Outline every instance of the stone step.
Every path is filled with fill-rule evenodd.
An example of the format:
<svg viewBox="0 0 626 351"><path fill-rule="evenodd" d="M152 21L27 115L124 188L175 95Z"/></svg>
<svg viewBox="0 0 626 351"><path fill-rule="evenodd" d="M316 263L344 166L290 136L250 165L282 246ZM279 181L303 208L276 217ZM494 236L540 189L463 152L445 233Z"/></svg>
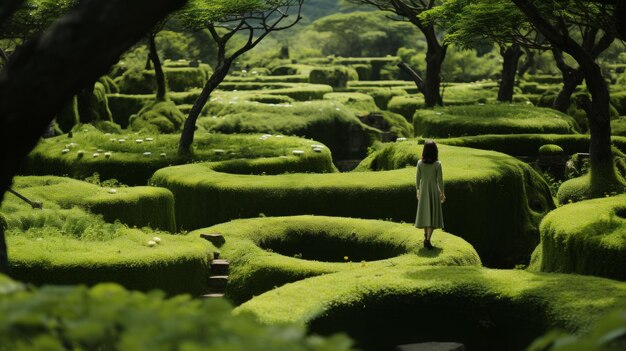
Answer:
<svg viewBox="0 0 626 351"><path fill-rule="evenodd" d="M228 275L229 271L229 263L227 260L223 259L215 259L211 261L210 268L210 275Z"/></svg>
<svg viewBox="0 0 626 351"><path fill-rule="evenodd" d="M465 347L463 344L451 342L428 342L424 343L419 343L413 344L399 345L396 347L396 351L465 351Z"/></svg>
<svg viewBox="0 0 626 351"><path fill-rule="evenodd" d="M224 296L224 294L220 293L207 293L209 294L205 294L201 296L200 297L200 298L205 299L219 298L223 298Z"/></svg>
<svg viewBox="0 0 626 351"><path fill-rule="evenodd" d="M200 236L202 238L209 241L210 242L214 245L218 247L222 246L225 242L224 238L221 234L217 233L201 233Z"/></svg>
<svg viewBox="0 0 626 351"><path fill-rule="evenodd" d="M226 289L227 284L228 280L228 276L226 275L213 275L215 276L210 276L208 280L208 287L209 291L213 293L217 293L224 292Z"/></svg>

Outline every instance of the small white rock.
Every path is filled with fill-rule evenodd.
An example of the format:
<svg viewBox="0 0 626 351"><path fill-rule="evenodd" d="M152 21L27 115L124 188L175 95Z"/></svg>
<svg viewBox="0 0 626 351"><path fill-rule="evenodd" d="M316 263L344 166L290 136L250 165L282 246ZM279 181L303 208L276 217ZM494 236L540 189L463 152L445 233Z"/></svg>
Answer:
<svg viewBox="0 0 626 351"><path fill-rule="evenodd" d="M319 153L321 153L323 149L321 148L313 148L313 151Z"/></svg>
<svg viewBox="0 0 626 351"><path fill-rule="evenodd" d="M153 138L149 137L148 137L144 139L145 141L149 142L155 140Z"/></svg>
<svg viewBox="0 0 626 351"><path fill-rule="evenodd" d="M93 155L93 158L96 158L100 156L100 154L98 153L93 153L92 157Z"/></svg>
<svg viewBox="0 0 626 351"><path fill-rule="evenodd" d="M153 154L150 152L144 152L143 155L146 156L150 156Z"/></svg>
<svg viewBox="0 0 626 351"><path fill-rule="evenodd" d="M123 139L119 139L118 141L119 143L123 143L127 140Z"/></svg>
<svg viewBox="0 0 626 351"><path fill-rule="evenodd" d="M105 158L110 158L112 154L111 152L105 152L104 154Z"/></svg>
<svg viewBox="0 0 626 351"><path fill-rule="evenodd" d="M155 241L151 240L147 242L147 243L149 247L153 247L157 245Z"/></svg>
<svg viewBox="0 0 626 351"><path fill-rule="evenodd" d="M301 150L294 150L293 149L292 154L297 155L303 155L305 152Z"/></svg>
<svg viewBox="0 0 626 351"><path fill-rule="evenodd" d="M82 157L83 157L84 153L84 151L83 150L79 150L78 152L77 150L77 154L79 158Z"/></svg>
<svg viewBox="0 0 626 351"><path fill-rule="evenodd" d="M71 150L67 148L66 148L62 150L62 154L65 154L69 152Z"/></svg>
<svg viewBox="0 0 626 351"><path fill-rule="evenodd" d="M436 115L441 115L444 113L439 112L436 112Z"/></svg>
<svg viewBox="0 0 626 351"><path fill-rule="evenodd" d="M117 190L112 188L108 190L108 193L111 194L116 194L117 192Z"/></svg>
<svg viewBox="0 0 626 351"><path fill-rule="evenodd" d="M160 157L166 157L166 153L160 153Z"/></svg>
<svg viewBox="0 0 626 351"><path fill-rule="evenodd" d="M152 242L153 240L156 244L160 244L161 240L159 237L153 237Z"/></svg>
<svg viewBox="0 0 626 351"><path fill-rule="evenodd" d="M225 152L225 150L221 149L215 149L213 150L215 154L224 154Z"/></svg>
<svg viewBox="0 0 626 351"><path fill-rule="evenodd" d="M117 142L117 139L115 138L110 138L110 141L113 142Z"/></svg>
<svg viewBox="0 0 626 351"><path fill-rule="evenodd" d="M403 137L400 137L396 139L396 143L397 142L407 141L407 138Z"/></svg>
<svg viewBox="0 0 626 351"><path fill-rule="evenodd" d="M143 139L136 139L136 141L135 139L136 143L143 143Z"/></svg>
<svg viewBox="0 0 626 351"><path fill-rule="evenodd" d="M104 152L104 150L102 149L97 149L97 152L100 153Z"/></svg>
<svg viewBox="0 0 626 351"><path fill-rule="evenodd" d="M323 149L325 147L322 145L317 144L313 144L312 143L311 148L316 149L314 148L319 148Z"/></svg>

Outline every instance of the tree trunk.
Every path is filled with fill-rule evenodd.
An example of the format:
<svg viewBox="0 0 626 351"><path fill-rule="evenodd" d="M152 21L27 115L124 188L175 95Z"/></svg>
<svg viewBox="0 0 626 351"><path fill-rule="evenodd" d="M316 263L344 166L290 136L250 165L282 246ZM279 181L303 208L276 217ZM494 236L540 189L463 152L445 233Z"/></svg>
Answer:
<svg viewBox="0 0 626 351"><path fill-rule="evenodd" d="M584 75L581 69L576 69L566 64L561 51L557 49L553 49L553 54L557 66L562 73L563 86L553 103L553 108L564 113L566 113L571 103L571 97L578 86L583 83Z"/></svg>
<svg viewBox="0 0 626 351"><path fill-rule="evenodd" d="M184 4L185 0L111 0L105 1L83 0L47 30L44 36L37 36L27 42L14 52L0 73L0 201L9 187L23 159L34 147L54 117L81 88L105 74L113 64L157 22ZM6 268L6 250L0 245L0 267ZM37 103L33 103L33 97L37 97Z"/></svg>
<svg viewBox="0 0 626 351"><path fill-rule="evenodd" d="M178 155L187 156L191 154L191 146L193 143L196 126L196 122L202 110L209 99L211 94L219 85L223 81L230 69L232 61L228 60L222 64L217 66L217 67L203 88L202 92L195 102L185 122L179 143Z"/></svg>
<svg viewBox="0 0 626 351"><path fill-rule="evenodd" d="M148 54L146 59L146 63L144 69L147 70L151 70L152 68L151 60L151 56L152 55Z"/></svg>
<svg viewBox="0 0 626 351"><path fill-rule="evenodd" d="M501 47L501 54L503 58L503 62L501 80L499 88L497 100L501 102L512 102L514 93L515 79L517 75L517 69L521 56L523 55L521 47L517 44L514 44L505 49Z"/></svg>
<svg viewBox="0 0 626 351"><path fill-rule="evenodd" d="M397 66L409 76L411 77L411 78L414 82L420 92L423 92L424 88L424 81L421 76L407 64L404 62L400 62Z"/></svg>
<svg viewBox="0 0 626 351"><path fill-rule="evenodd" d="M610 105L610 96L608 87L599 65L593 61L580 63L587 83L587 88L592 97L592 101L586 105L586 111L589 124L590 137L590 149L591 189L591 195L595 197L602 196L613 191L623 192L623 186L620 182L615 168L611 146Z"/></svg>
<svg viewBox="0 0 626 351"><path fill-rule="evenodd" d="M7 248L5 238L3 225L0 222L0 274L10 275L9 274L9 270Z"/></svg>
<svg viewBox="0 0 626 351"><path fill-rule="evenodd" d="M156 98L157 101L165 101L166 97L166 86L165 77L157 50L155 40L156 34L151 33L148 35L149 43L149 53L150 60L153 64L155 72L155 77L157 85L157 89Z"/></svg>
<svg viewBox="0 0 626 351"><path fill-rule="evenodd" d="M440 91L441 79L441 68L446 55L447 45L442 46L439 42L433 26L432 25L424 28L423 32L427 40L428 49L426 55L426 75L422 92L424 95L426 108L431 108L437 105L442 106L443 103Z"/></svg>
<svg viewBox="0 0 626 351"><path fill-rule="evenodd" d="M77 96L77 102L78 106L79 118L80 123L91 123L95 121L95 115L92 104L94 92L95 82L91 82L85 87L81 89Z"/></svg>
<svg viewBox="0 0 626 351"><path fill-rule="evenodd" d="M1 48L0 49L0 57L4 62L8 61L8 56L7 56L5 51Z"/></svg>
<svg viewBox="0 0 626 351"><path fill-rule="evenodd" d="M526 48L525 53L526 57L518 72L518 75L521 76L525 75L529 70L532 74L531 68L532 70L535 66L535 53L533 50L527 49Z"/></svg>

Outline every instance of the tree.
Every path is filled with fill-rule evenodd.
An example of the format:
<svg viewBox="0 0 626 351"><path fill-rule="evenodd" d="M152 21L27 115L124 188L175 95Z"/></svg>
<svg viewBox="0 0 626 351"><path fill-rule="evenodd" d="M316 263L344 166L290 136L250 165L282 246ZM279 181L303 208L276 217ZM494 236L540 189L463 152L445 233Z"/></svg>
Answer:
<svg viewBox="0 0 626 351"><path fill-rule="evenodd" d="M217 59L217 65L193 106L185 122L179 143L179 155L190 155L194 137L197 119L209 99L211 94L225 78L235 60L243 54L256 46L272 32L283 30L294 26L301 18L301 12L303 0L217 0L209 2L205 0L193 0L179 15L190 29L198 29L207 28L218 48ZM234 49L228 47L229 42L236 34L244 33L247 38L242 45ZM289 17L292 10L296 14L289 23L283 24L284 20Z"/></svg>
<svg viewBox="0 0 626 351"><path fill-rule="evenodd" d="M11 184L22 160L33 148L54 117L78 90L90 82L105 74L121 55L142 37L157 21L184 4L186 0L107 0L82 0L79 5L55 23L46 33L34 37L17 50L11 57L0 73L0 201ZM4 233L0 225L0 273L7 273L8 265ZM7 17L5 3L0 8L0 20Z"/></svg>
<svg viewBox="0 0 626 351"><path fill-rule="evenodd" d="M159 23L148 32L147 36L149 52L148 57L148 62L151 62L154 68L155 72L155 78L157 86L156 99L158 101L165 101L166 99L167 89L162 65L159 56L157 49L156 38L158 34L163 28L167 21L165 20Z"/></svg>
<svg viewBox="0 0 626 351"><path fill-rule="evenodd" d="M616 171L611 150L610 103L609 90L597 60L599 53L609 47L619 33L619 22L616 14L619 8L618 1L596 1L570 0L566 1L512 0L538 32L542 34L555 48L568 54L576 60L584 76L591 99L580 102L587 115L590 134L590 182L587 197L600 197L607 193L624 191L623 181ZM571 27L583 28L583 39L578 41L570 34ZM586 45L585 36L599 38L594 46Z"/></svg>
<svg viewBox="0 0 626 351"><path fill-rule="evenodd" d="M374 6L381 10L393 13L401 18L407 20L418 28L424 35L427 43L426 64L426 71L425 78L421 77L405 63L400 63L399 67L412 77L421 93L424 95L426 107L432 107L443 104L440 88L441 82L441 70L442 64L445 58L448 44L441 44L434 25L426 22L419 15L435 7L439 1L435 0L349 0L354 3Z"/></svg>

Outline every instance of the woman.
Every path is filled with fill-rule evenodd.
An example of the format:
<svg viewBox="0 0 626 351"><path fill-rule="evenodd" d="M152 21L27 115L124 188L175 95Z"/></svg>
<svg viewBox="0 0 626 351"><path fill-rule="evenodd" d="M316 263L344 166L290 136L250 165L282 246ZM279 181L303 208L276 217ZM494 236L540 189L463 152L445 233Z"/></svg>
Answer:
<svg viewBox="0 0 626 351"><path fill-rule="evenodd" d="M438 159L438 148L434 141L430 140L425 142L423 149L421 160L418 161L416 175L416 185L418 205L417 210L415 226L424 229L424 247L428 249L434 249L430 241L434 229L444 227L442 209L441 205L445 200L444 186L442 174L442 166Z"/></svg>

